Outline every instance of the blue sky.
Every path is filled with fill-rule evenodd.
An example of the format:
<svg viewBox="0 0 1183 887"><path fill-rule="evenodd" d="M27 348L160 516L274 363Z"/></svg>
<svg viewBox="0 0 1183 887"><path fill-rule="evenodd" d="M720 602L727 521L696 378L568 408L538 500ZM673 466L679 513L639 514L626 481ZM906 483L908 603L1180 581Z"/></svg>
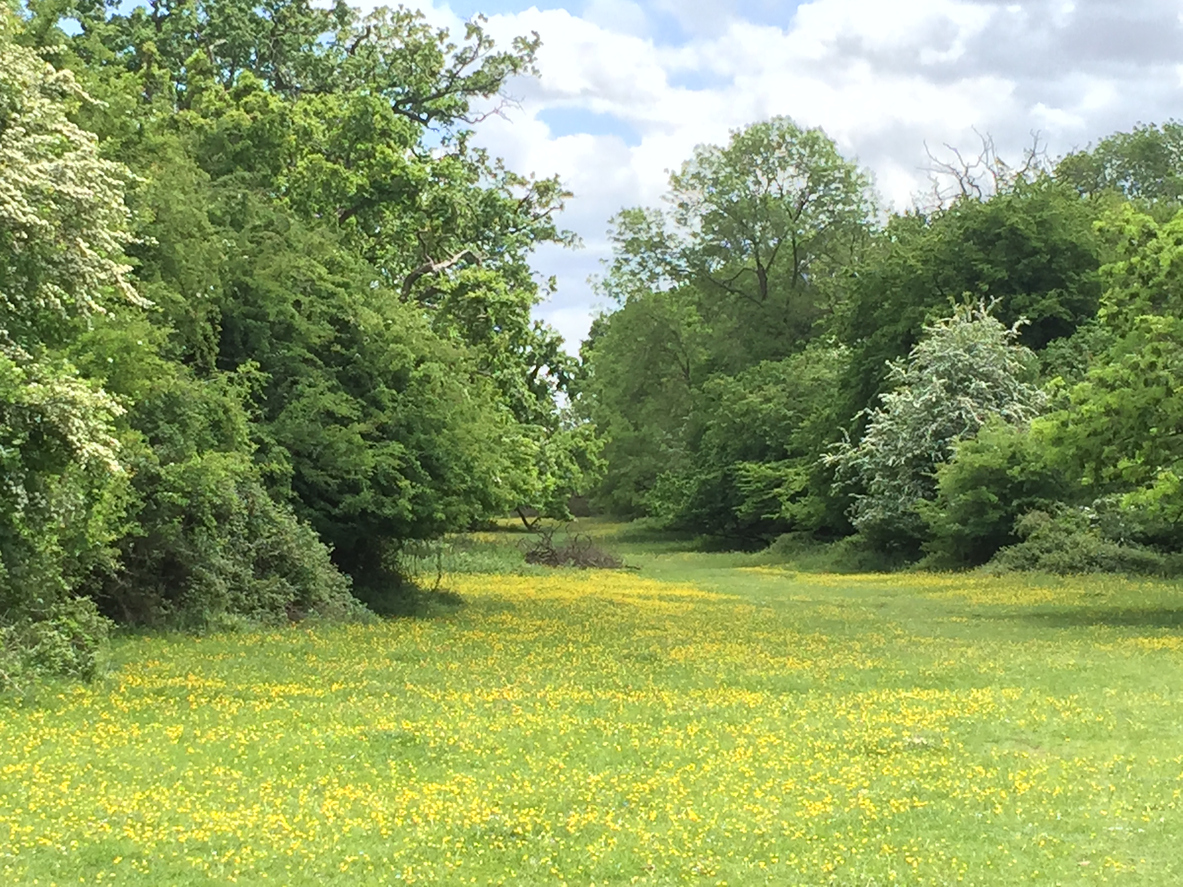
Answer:
<svg viewBox="0 0 1183 887"><path fill-rule="evenodd" d="M814 0L801 4L768 0L591 0L576 3L461 0L425 0L425 12L435 21L456 26L479 11L489 16L488 29L501 43L534 30L543 38L538 77L509 85L517 104L480 126L477 138L521 173L559 174L575 194L564 220L585 242L582 251L542 249L535 264L540 274L558 276L560 292L540 311L577 347L599 305L587 281L608 254L605 235L608 219L623 206L659 203L669 174L701 143L722 143L735 128L779 113L826 130L844 152L871 171L885 203L903 209L927 188L926 145L940 153L945 145L973 149L980 131L991 135L1004 156L1018 156L1037 132L1052 154L1061 154L1137 122L1164 121L1183 108L1183 33L1181 0Z"/></svg>

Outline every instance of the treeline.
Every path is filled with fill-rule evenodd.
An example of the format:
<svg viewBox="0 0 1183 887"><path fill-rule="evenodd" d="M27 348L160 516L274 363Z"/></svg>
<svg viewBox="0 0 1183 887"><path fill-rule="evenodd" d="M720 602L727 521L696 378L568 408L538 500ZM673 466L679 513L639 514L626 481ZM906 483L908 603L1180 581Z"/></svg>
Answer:
<svg viewBox="0 0 1183 887"><path fill-rule="evenodd" d="M1183 125L1141 126L1053 162L1032 150L1019 165L1006 165L988 144L971 163L940 164L929 208L883 213L867 173L842 156L825 134L780 118L738 130L725 146L703 146L671 178L665 207L625 209L613 222L614 255L598 285L616 306L598 318L586 343L578 404L604 434L607 470L597 498L606 510L751 545L776 540L787 551L815 540L835 541L846 563L870 566L919 562L940 569L992 564L995 569L1176 572L1183 551Z"/></svg>
<svg viewBox="0 0 1183 887"><path fill-rule="evenodd" d="M341 3L162 0L132 7L71 0L35 0L0 15L0 684L29 668L85 675L109 623L193 628L361 613L356 597L380 608L399 594L399 546L519 508L560 516L599 458L590 427L559 406L578 368L553 330L530 317L549 284L537 282L527 259L537 244L571 240L555 221L567 195L557 180L521 177L469 143L471 121L496 109L505 79L532 70L536 36L499 50L475 21L458 37L434 29L405 8L362 13Z"/></svg>

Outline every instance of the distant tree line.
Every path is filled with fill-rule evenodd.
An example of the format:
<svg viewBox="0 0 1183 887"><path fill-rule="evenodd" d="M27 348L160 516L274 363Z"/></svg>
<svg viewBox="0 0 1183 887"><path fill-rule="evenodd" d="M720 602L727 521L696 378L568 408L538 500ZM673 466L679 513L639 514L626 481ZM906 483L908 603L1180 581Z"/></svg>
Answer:
<svg viewBox="0 0 1183 887"><path fill-rule="evenodd" d="M539 244L574 242L557 220L568 194L557 179L522 176L471 143L471 127L498 108L508 79L534 72L536 34L497 48L476 19L455 36L403 8L362 12L339 1L154 0L138 6L75 0L9 0L0 7L0 686L32 669L87 676L110 624L201 629L319 617L358 618L403 594L398 559L406 547L508 512L565 518L572 493L591 493L601 509L748 544L791 538L837 540L894 561L957 567L1170 571L1183 549L1183 285L1183 127L1173 123L1116 135L1051 164L1034 153L1012 168L992 154L942 169L947 188L926 209L885 215L866 174L822 133L779 118L738 130L724 147L702 146L671 178L667 207L625 209L613 222L614 254L598 285L616 306L597 320L578 361L531 311L555 284L537 279L528 261Z"/></svg>
<svg viewBox="0 0 1183 887"><path fill-rule="evenodd" d="M35 0L0 11L0 683L29 668L86 675L108 623L195 628L360 613L356 597L380 608L399 592L399 548L520 507L557 517L598 468L598 444L590 425L560 405L579 368L553 329L532 319L531 310L552 284L537 280L527 261L537 244L572 241L556 219L567 195L557 180L522 177L469 143L472 121L498 108L506 78L533 71L536 35L498 49L476 21L455 37L402 8L363 13L342 3L159 0L129 7L79 0Z"/></svg>
<svg viewBox="0 0 1183 887"><path fill-rule="evenodd" d="M612 222L614 253L597 285L615 304L596 320L584 349L577 404L605 438L606 473L597 495L601 508L751 545L778 538L836 540L885 564L922 561L931 567L1174 572L1183 550L1183 125L1141 126L1053 162L1033 149L1019 164L1005 164L985 139L981 156L934 164L935 191L927 206L885 214L868 176L822 133L780 117L735 131L725 146L702 146L671 178L665 207L624 209Z"/></svg>

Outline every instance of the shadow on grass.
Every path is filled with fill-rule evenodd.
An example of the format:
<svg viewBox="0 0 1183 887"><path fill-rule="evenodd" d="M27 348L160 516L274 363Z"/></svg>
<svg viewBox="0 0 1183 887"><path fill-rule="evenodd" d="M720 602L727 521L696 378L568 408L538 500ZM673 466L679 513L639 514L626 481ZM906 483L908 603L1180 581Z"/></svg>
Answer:
<svg viewBox="0 0 1183 887"><path fill-rule="evenodd" d="M641 521L636 521L620 528L611 535L613 539L620 542L638 544L678 544L693 545L697 538L695 534L682 531L666 529Z"/></svg>
<svg viewBox="0 0 1183 887"><path fill-rule="evenodd" d="M751 552L765 548L767 540L722 534L709 535L688 531L664 528L647 523L642 520L627 525L611 534L611 542L626 545L645 547L657 552L667 553L684 552L704 553ZM589 532L594 538L597 534L594 529Z"/></svg>
<svg viewBox="0 0 1183 887"><path fill-rule="evenodd" d="M1183 608L1173 607L1146 607L1142 608L1080 608L1032 611L1022 613L1000 614L990 618L1016 619L1054 627L1094 627L1099 626L1149 628L1183 628Z"/></svg>
<svg viewBox="0 0 1183 887"><path fill-rule="evenodd" d="M438 589L422 588L409 583L403 583L397 586L379 589L355 587L354 594L369 610L382 618L431 618L457 609L465 603L464 598L456 592L443 588Z"/></svg>
<svg viewBox="0 0 1183 887"><path fill-rule="evenodd" d="M472 532L495 533L520 536L528 535L536 531L536 526L528 526L517 518L505 518L499 520L479 522L470 527ZM555 523L544 519L538 523L544 525Z"/></svg>

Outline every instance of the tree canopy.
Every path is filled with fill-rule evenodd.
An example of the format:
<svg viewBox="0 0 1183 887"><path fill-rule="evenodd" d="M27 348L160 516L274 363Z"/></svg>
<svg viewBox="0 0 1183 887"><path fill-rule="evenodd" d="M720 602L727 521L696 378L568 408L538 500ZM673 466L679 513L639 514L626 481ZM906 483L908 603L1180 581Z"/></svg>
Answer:
<svg viewBox="0 0 1183 887"><path fill-rule="evenodd" d="M607 465L602 502L629 515L651 511L700 527L740 533L783 524L779 501L792 513L803 488L822 481L811 464L835 431L829 422L814 421L807 406L789 403L796 396L817 400L801 381L833 385L843 362L832 354L840 344L822 345L814 339L834 312L846 268L864 252L876 227L876 208L869 175L844 158L820 129L803 129L785 117L736 131L726 147L702 146L671 178L666 210L634 208L617 215L610 234L617 249L598 285L621 306L595 323L583 351L586 377L580 388L581 404L604 432ZM739 402L765 416L734 447L723 443L718 432ZM770 422L779 430L760 443L746 436ZM800 416L810 431L796 431L778 411ZM826 521L809 507L799 516L810 525ZM771 378L785 379L794 394L776 391ZM766 460L779 468L756 468Z"/></svg>
<svg viewBox="0 0 1183 887"><path fill-rule="evenodd" d="M1006 550L1001 562L1061 569L1066 560L1048 555L1049 545L1090 552L1088 564L1164 564L1183 542L1176 536L1178 475L1173 448L1180 429L1171 408L1176 317L1173 245L1178 237L1179 125L1141 126L1051 163L1030 152L1021 165L1005 164L987 141L990 187L979 186L955 165L945 165L961 184L930 209L879 214L864 174L822 134L781 118L737 130L725 146L704 146L672 177L665 208L625 209L609 228L615 251L599 286L617 304L597 319L583 351L584 371L577 403L604 436L606 467L598 501L605 509L750 544L787 532L826 540L854 534L860 545L943 566L975 566Z"/></svg>
<svg viewBox="0 0 1183 887"><path fill-rule="evenodd" d="M562 407L579 366L532 310L551 289L530 268L530 253L541 243L574 243L557 221L567 193L557 179L521 175L470 143L470 124L498 107L507 77L532 73L536 34L497 47L476 18L458 35L429 26L419 12L284 0L263 4L160 1L137 7L37 2L0 14L0 453L5 468L0 581L9 625L47 616L56 601L92 601L108 616L124 622L195 626L356 611L348 589L378 606L400 592L397 555L405 541L436 537L522 506L563 516L569 498L595 480L600 443L591 426Z"/></svg>

